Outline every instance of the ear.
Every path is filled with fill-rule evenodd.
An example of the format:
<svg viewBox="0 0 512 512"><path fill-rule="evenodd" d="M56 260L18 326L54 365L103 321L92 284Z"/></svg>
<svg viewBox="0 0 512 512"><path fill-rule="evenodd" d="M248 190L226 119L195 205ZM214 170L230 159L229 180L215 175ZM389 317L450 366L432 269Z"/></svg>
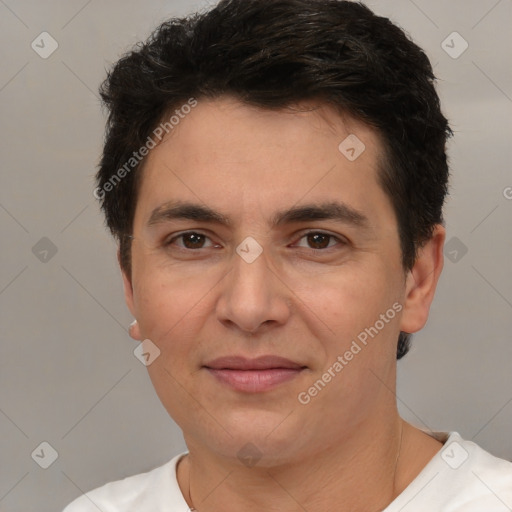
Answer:
<svg viewBox="0 0 512 512"><path fill-rule="evenodd" d="M118 248L117 256L122 276L123 281L125 301L131 313L134 318L136 317L134 304L133 293L133 288L131 278L123 267L121 263L121 258L119 249ZM134 339L139 341L142 339L138 323L137 324L136 320L130 325L129 332L130 336Z"/></svg>
<svg viewBox="0 0 512 512"><path fill-rule="evenodd" d="M445 228L439 224L436 226L432 236L418 252L418 255L413 267L407 274L403 313L401 319L400 330L410 334L418 331L423 328L427 320L431 304L433 300L436 288L444 263L443 248L446 235Z"/></svg>

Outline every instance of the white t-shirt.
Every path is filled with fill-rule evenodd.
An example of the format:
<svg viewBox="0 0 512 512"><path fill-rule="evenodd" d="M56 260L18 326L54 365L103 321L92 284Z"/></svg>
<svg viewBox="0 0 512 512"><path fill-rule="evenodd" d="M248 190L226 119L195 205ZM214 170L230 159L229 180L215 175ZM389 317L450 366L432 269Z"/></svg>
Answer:
<svg viewBox="0 0 512 512"><path fill-rule="evenodd" d="M495 457L471 441L463 440L457 432L445 433L428 433L443 443L444 447L437 453L411 483L383 512L512 512L512 463ZM187 452L175 456L171 461L151 471L106 484L78 498L65 508L64 512L156 512L189 512L189 508L180 490L176 476L176 467L178 462Z"/></svg>

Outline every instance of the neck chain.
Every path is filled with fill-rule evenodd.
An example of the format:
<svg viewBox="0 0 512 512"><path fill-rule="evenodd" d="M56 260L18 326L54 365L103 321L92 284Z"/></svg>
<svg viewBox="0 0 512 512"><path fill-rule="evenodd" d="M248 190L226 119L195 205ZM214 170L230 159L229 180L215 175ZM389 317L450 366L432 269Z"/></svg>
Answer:
<svg viewBox="0 0 512 512"><path fill-rule="evenodd" d="M403 421L401 421L400 441L399 446L397 457L395 463L394 471L393 476L393 480L392 495L394 495L396 480L396 475L398 464L399 459L401 454L402 443L403 437ZM379 512L383 512L388 505L386 505L386 507Z"/></svg>
<svg viewBox="0 0 512 512"><path fill-rule="evenodd" d="M397 468L398 466L398 462L400 457L403 437L403 422L401 422L400 442L398 452L395 463L394 467L393 482L393 493L394 493ZM191 497L190 486L190 480L191 482L190 473L190 469L189 471L188 494L189 502L191 503L191 507L189 509L190 512L198 512L195 508ZM380 512L386 509L382 509Z"/></svg>
<svg viewBox="0 0 512 512"><path fill-rule="evenodd" d="M190 474L190 465L189 467L189 472L188 476L189 480L188 485L188 492L189 502L191 503L191 507L189 508L189 512L197 512L195 508L191 497L190 486L191 486L190 481L191 481Z"/></svg>

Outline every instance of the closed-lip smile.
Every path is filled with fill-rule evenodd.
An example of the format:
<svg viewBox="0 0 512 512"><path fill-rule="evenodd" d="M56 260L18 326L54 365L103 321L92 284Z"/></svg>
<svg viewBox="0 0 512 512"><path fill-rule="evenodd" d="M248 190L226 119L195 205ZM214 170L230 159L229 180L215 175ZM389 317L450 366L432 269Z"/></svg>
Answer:
<svg viewBox="0 0 512 512"><path fill-rule="evenodd" d="M227 356L218 358L211 361L203 366L219 381L238 391L252 393L257 393L271 390L279 385L291 380L300 374L306 367L283 357L277 356L268 355L250 359L241 356Z"/></svg>

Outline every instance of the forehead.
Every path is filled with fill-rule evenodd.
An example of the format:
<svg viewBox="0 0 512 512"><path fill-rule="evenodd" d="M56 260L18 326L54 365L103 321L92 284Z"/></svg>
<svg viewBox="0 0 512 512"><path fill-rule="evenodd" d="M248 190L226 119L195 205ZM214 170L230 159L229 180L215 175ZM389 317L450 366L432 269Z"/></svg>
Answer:
<svg viewBox="0 0 512 512"><path fill-rule="evenodd" d="M381 151L379 136L375 129L345 113L336 111L329 104L310 101L277 109L266 109L243 103L229 96L223 96L215 99L201 99L193 110L189 109L189 113L180 117L172 116L174 125L170 129L161 144L152 153L153 157L173 145L173 140L179 139L179 149L182 158L193 156L198 160L207 155L209 163L218 158L247 160L256 153L263 160L270 150L286 152L289 160L294 161L298 159L302 161L316 159L320 156L338 154L339 143L349 136L356 136L365 144L366 164L370 163L372 156L377 156Z"/></svg>
<svg viewBox="0 0 512 512"><path fill-rule="evenodd" d="M220 210L243 208L245 214L270 208L277 210L302 202L309 203L341 200L359 210L373 210L377 199L386 200L377 182L377 175L382 149L378 134L372 128L349 116L337 113L329 106L316 103L306 103L279 110L269 110L247 105L228 96L212 100L199 100L198 105L180 120L158 146L152 150L145 161L138 199L138 208L147 217L152 209L174 200L186 200L205 203ZM265 211L268 216L273 211Z"/></svg>

